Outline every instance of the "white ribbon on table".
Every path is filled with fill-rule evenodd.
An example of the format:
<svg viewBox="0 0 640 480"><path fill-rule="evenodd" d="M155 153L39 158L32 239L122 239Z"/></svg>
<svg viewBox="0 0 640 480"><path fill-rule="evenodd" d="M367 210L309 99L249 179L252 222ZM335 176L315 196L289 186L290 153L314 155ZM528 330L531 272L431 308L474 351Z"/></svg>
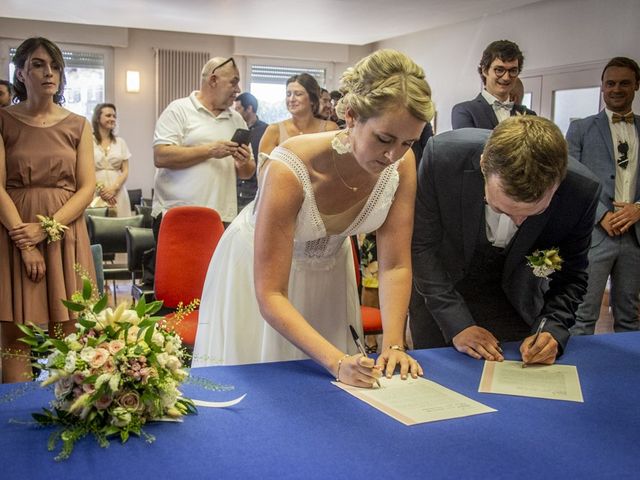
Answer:
<svg viewBox="0 0 640 480"><path fill-rule="evenodd" d="M234 406L241 402L246 396L246 393L240 397L233 400L223 402L219 402L207 401L203 400L191 399L195 406L201 407L220 408L224 408Z"/></svg>

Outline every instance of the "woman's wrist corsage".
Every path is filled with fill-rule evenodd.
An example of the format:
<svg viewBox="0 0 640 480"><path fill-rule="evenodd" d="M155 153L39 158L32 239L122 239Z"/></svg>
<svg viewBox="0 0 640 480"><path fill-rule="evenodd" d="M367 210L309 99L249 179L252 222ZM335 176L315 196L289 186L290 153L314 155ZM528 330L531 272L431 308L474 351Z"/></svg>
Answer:
<svg viewBox="0 0 640 480"><path fill-rule="evenodd" d="M105 186L103 182L97 182L96 185L95 189L98 194Z"/></svg>
<svg viewBox="0 0 640 480"><path fill-rule="evenodd" d="M543 278L548 278L548 276L556 271L561 270L561 265L564 260L560 257L558 248L550 248L552 249L541 250L537 250L532 253L532 255L526 256L529 265L532 269L535 276Z"/></svg>
<svg viewBox="0 0 640 480"><path fill-rule="evenodd" d="M43 230L47 236L47 243L55 242L56 241L61 240L64 235L64 230L69 228L56 220L52 217L46 217L41 215L37 215L37 217Z"/></svg>

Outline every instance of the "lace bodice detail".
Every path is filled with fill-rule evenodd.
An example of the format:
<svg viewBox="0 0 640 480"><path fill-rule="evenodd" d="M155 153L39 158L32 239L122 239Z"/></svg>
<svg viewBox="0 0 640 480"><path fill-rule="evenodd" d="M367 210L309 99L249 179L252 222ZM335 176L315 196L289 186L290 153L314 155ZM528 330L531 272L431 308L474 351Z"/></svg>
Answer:
<svg viewBox="0 0 640 480"><path fill-rule="evenodd" d="M399 175L397 169L397 162L387 167L380 175L371 193L361 210L349 227L341 233L336 235L327 235L326 229L317 206L308 171L306 166L295 154L283 147L278 147L268 156L270 160L280 161L289 167L301 183L304 194L304 199L298 215L294 239L294 257L296 261L320 263L333 257L346 238L352 235L374 231L384 223L399 183Z"/></svg>

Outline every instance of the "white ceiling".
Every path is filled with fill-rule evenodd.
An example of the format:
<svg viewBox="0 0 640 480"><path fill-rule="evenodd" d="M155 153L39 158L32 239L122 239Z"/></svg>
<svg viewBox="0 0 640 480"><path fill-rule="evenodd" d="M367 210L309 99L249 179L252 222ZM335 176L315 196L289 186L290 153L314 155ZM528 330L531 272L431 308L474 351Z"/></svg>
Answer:
<svg viewBox="0 0 640 480"><path fill-rule="evenodd" d="M394 37L474 19L537 2L542 0L1 0L0 15L4 17L83 24L260 38L362 45Z"/></svg>

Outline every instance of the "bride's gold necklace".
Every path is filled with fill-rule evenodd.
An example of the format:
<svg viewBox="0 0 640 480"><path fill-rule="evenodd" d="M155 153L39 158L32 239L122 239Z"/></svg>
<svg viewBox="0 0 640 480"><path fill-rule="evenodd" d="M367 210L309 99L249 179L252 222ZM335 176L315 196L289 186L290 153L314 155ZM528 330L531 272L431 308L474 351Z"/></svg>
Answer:
<svg viewBox="0 0 640 480"><path fill-rule="evenodd" d="M337 167L334 150L332 148L331 156L332 154L332 159L334 168L337 174L343 185L354 193L358 191L359 187L352 186L348 184L347 183L342 176L339 171Z"/></svg>

